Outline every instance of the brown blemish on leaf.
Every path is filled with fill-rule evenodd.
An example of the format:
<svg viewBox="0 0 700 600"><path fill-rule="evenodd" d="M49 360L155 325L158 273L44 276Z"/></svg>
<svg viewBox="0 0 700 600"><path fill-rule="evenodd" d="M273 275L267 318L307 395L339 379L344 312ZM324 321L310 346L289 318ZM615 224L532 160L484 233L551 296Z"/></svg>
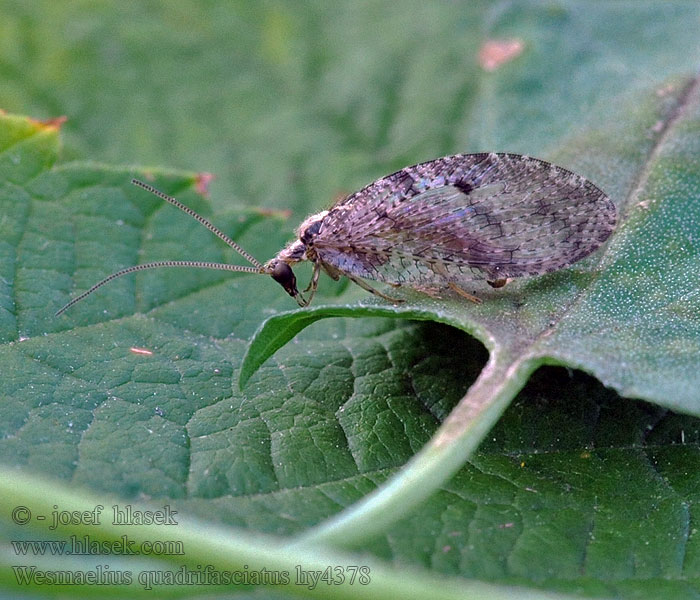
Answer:
<svg viewBox="0 0 700 600"><path fill-rule="evenodd" d="M486 71L490 72L494 71L502 65L514 59L522 53L524 49L524 45L522 41L515 39L510 40L488 40L484 42L479 51L478 57L480 66Z"/></svg>

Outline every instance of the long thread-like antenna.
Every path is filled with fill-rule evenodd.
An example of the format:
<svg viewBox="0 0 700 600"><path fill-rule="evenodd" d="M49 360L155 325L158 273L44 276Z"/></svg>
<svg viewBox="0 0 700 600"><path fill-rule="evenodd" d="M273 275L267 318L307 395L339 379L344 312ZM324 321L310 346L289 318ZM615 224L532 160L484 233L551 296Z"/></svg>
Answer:
<svg viewBox="0 0 700 600"><path fill-rule="evenodd" d="M89 289L70 301L56 312L54 316L59 316L68 309L107 283L119 277L139 271L165 267L177 267L200 268L260 274L265 272L263 265L248 253L229 237L207 220L188 207L146 183L133 179L132 183L150 192L178 208L195 219L250 262L253 266L244 266L210 262L185 260L181 261L169 260L146 263L126 268L112 274L94 285Z"/></svg>
<svg viewBox="0 0 700 600"><path fill-rule="evenodd" d="M246 266L232 265L224 263L217 263L197 261L158 261L132 266L121 270L110 275L94 285L89 289L73 299L55 313L57 317L69 308L89 295L107 283L119 277L135 272L150 269L165 267L189 267L253 273L260 274L260 270L254 267Z"/></svg>
<svg viewBox="0 0 700 600"><path fill-rule="evenodd" d="M132 179L131 183L140 187L166 201L184 212L195 219L222 240L229 246L240 254L260 271L262 268L262 264L249 254L240 246L206 219L174 198L169 196L150 185L136 179Z"/></svg>

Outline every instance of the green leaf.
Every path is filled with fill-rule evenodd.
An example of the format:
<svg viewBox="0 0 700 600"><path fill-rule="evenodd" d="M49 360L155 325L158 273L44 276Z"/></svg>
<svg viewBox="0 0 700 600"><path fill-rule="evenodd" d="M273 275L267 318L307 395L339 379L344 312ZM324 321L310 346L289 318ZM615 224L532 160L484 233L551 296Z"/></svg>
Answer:
<svg viewBox="0 0 700 600"><path fill-rule="evenodd" d="M700 416L697 392L700 375L694 367L700 351L700 322L696 317L700 309L697 285L687 276L700 261L700 249L692 233L700 215L693 191L700 190L700 174L695 157L700 149L695 132L700 128L700 82L695 79L667 85L660 96L653 89L624 108L627 118L588 132L585 137L573 139L556 154L587 164L587 173L596 171L595 181L606 182L622 220L609 246L581 264L551 276L513 282L503 290L489 291L483 285L479 292L487 301L481 306L471 306L458 297L426 301L425 295L413 294L402 307L359 307L356 316L397 314L412 318L425 308L439 320L476 334L495 354L508 352L517 363L530 363L535 368L546 361L585 369L622 394L645 399ZM252 342L240 379L244 383L261 363L304 327L321 318L340 316L336 307L297 311L268 319ZM613 177L604 173L612 165L618 165ZM618 148L621 136L631 148ZM341 316L354 316L348 309Z"/></svg>
<svg viewBox="0 0 700 600"><path fill-rule="evenodd" d="M37 513L63 501L70 511L95 502L149 500L202 521L181 531L188 544L186 560L208 560L220 539L215 561L275 568L294 554L321 562L370 560L382 587L342 589L344 596L390 597L400 582L415 590L438 589L435 577L459 577L455 595L512 596L510 585L597 597L695 597L700 589L698 539L694 528L700 436L697 418L667 412L671 408L697 415L697 206L697 83L696 4L683 2L593 3L305 3L303 9L283 3L165 4L24 3L17 0L2 4L0 106L41 119L66 114L64 157L146 165L161 164L216 173L210 203L194 190L203 179L181 172L57 160L57 127L6 115L0 124L0 371L3 540L65 538L86 532L72 525L58 532L11 525L9 508L25 502ZM276 254L304 215L388 172L441 154L485 150L522 152L552 160L591 178L611 195L621 210L621 226L605 250L563 272L478 293L487 301L480 307L416 295L398 309L377 302L355 287L323 280L316 305L303 312L268 277L174 270L148 272L113 282L57 320L52 313L68 299L118 268L157 259L241 260L186 216L127 183L132 176L144 177L213 220L261 261ZM523 53L489 73L479 67L478 50L487 39L521 40ZM44 568L93 568L95 563L146 569L145 562L44 557ZM17 593L11 569L20 559L6 554L1 579L8 593ZM304 543L324 538L349 546L362 557ZM458 587L467 577L500 584L488 590ZM274 536L264 547L230 526ZM586 370L612 389L583 374L540 365L552 362ZM192 597L192 588L149 592ZM118 539L124 529L87 531ZM46 586L31 593L62 594L66 589ZM39 474L78 488L69 491ZM86 596L94 587L70 588Z"/></svg>
<svg viewBox="0 0 700 600"><path fill-rule="evenodd" d="M693 223L700 222L700 212L690 190L700 190L700 169L685 157L699 154L694 132L700 128L700 79L666 87L663 94L635 102L636 112L627 107L628 120L617 120L618 135L610 138L615 144L620 135L635 147L626 157L625 169L609 187L626 193L616 198L623 223L605 251L587 259L588 269L579 265L555 276L511 284L508 291L487 292L484 305L470 306L459 298L427 302L419 296L409 297L405 307L393 309L397 316L415 317L421 305L438 320L474 333L491 351L491 362L435 436L396 478L346 512L303 537L307 540L352 544L395 522L399 510L418 505L461 466L534 370L544 364L561 364L584 369L619 391L698 415L700 410L696 389L700 382L695 366L698 354L700 298L686 277L690 265L700 263L700 248L692 238ZM251 345L240 374L244 384L257 366L294 333L318 319L339 314L338 309L319 309L272 317L265 323ZM590 139L599 135L593 130L584 143L575 138L562 153L575 151L579 158L593 152L590 161L601 169L615 159L604 140L592 147ZM673 201L671 209L658 197L662 193ZM354 316L361 317L373 314L363 307ZM340 314L353 317L351 308ZM389 308L373 313L385 316Z"/></svg>

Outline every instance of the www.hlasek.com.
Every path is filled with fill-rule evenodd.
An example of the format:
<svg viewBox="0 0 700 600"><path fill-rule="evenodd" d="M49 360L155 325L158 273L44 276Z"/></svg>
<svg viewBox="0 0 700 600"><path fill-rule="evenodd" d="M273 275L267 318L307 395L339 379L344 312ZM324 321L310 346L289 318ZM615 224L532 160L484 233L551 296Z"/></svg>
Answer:
<svg viewBox="0 0 700 600"><path fill-rule="evenodd" d="M177 540L147 540L137 543L126 535L122 535L120 539L106 541L93 538L89 535L78 536L72 535L66 540L13 540L11 544L15 555L22 556L31 555L35 556L82 555L110 555L127 556L131 555L174 556L185 554L183 541Z"/></svg>
<svg viewBox="0 0 700 600"><path fill-rule="evenodd" d="M323 569L306 569L297 564L292 572L263 569L252 570L245 564L242 570L217 570L212 565L200 566L194 569L183 566L176 570L143 570L138 572L110 569L108 565L97 565L94 570L40 570L33 566L12 566L18 586L39 585L131 585L135 580L147 591L159 586L184 585L200 586L209 585L219 586L234 585L298 585L313 590L320 584L335 585L350 584L367 585L371 583L370 566L346 565L327 566Z"/></svg>

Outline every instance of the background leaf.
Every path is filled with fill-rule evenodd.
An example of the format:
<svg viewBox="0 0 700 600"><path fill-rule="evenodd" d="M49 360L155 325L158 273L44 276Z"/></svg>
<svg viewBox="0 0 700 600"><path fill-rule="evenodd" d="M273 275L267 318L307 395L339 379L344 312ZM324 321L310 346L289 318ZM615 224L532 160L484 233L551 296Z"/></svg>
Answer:
<svg viewBox="0 0 700 600"><path fill-rule="evenodd" d="M303 215L401 166L459 151L506 150L550 158L595 180L621 205L625 221L593 282L587 272L595 263L492 293L487 321L503 340L513 335L513 314L524 315L524 329L546 331L547 315L582 288L584 302L559 320L555 335L541 339L537 354L587 369L626 394L695 412L696 268L697 125L688 74L696 72L698 7L691 3L354 3L330 8L326 3L171 3L140 5L3 2L0 106L41 119L66 114L64 157L211 171L218 177L211 189L213 209L192 190L196 176L150 169L156 184L209 216L262 260L279 250ZM182 215L126 183L136 170L56 160L56 129L6 116L1 137L0 299L2 435L0 457L5 466L47 474L99 492L164 501L209 521L285 536L301 532L347 507L392 475L423 446L466 390L487 358L479 344L444 326L372 319L317 322L264 364L242 393L237 388L238 371L248 340L266 317L292 306L269 279L212 273L154 272L116 282L60 320L51 315L68 297L116 268L161 257L239 261ZM697 498L698 420L618 397L585 375L549 368L538 372L506 413L473 460L420 509L360 548L416 574L418 569L595 596L691 597L699 591L697 535L692 525ZM491 74L482 71L476 57L485 39L521 39L523 53ZM345 304L365 295L325 280L321 304L341 294ZM475 316L446 315L485 340ZM270 217L251 207L292 209L291 218Z"/></svg>

